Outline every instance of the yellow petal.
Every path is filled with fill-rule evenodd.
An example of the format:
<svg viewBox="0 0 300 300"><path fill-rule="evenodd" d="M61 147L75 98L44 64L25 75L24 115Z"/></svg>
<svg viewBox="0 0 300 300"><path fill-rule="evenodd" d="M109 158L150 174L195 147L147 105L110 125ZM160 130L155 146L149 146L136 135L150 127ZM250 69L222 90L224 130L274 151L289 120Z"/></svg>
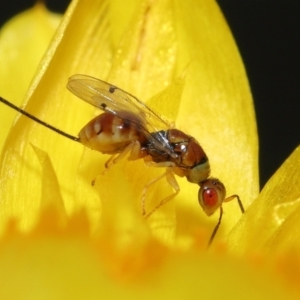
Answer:
<svg viewBox="0 0 300 300"><path fill-rule="evenodd" d="M9 100L17 105L21 103L40 62L57 28L61 18L58 14L50 13L40 1L32 8L16 16L3 26L0 32L0 78L1 96ZM12 111L2 108L1 107L0 112L1 123L0 148L1 149L12 122L16 114Z"/></svg>
<svg viewBox="0 0 300 300"><path fill-rule="evenodd" d="M209 255L205 253L179 253L169 256L168 260L161 261L161 257L165 258L166 249L149 246L146 252L140 251L139 256L137 249L133 247L133 253L122 252L122 266L118 265L118 259L113 266L108 263L117 258L115 252L105 253L110 248L104 243L94 241L87 242L86 232L78 231L72 223L81 223L81 230L87 218L82 215L73 218L65 230L57 229L52 223L52 227L44 227L43 231L35 231L29 235L24 236L16 232L6 236L0 245L0 276L1 282L0 295L1 299L24 299L24 295L31 299L97 299L101 298L158 299L170 298L174 299L193 298L217 299L221 298L228 299L297 299L291 286L281 283L276 273L271 273L269 267L263 264L255 266L247 261L236 258L230 258L224 255ZM155 253L159 248L161 252ZM143 269L148 262L148 267ZM43 219L39 227L43 225ZM284 266L280 264L283 271ZM47 217L45 213L43 218Z"/></svg>
<svg viewBox="0 0 300 300"><path fill-rule="evenodd" d="M283 298L296 299L295 294L280 281L276 274L270 272L266 266L254 266L246 261L231 257L204 254L200 257L189 253L189 256L184 256L176 260L172 260L165 270L160 273L162 280L162 285L157 293L167 298L180 299L271 299L281 299Z"/></svg>
<svg viewBox="0 0 300 300"><path fill-rule="evenodd" d="M58 211L63 217L67 217L66 216L63 200L61 196L59 185L56 175L49 157L47 153L32 145L33 149L37 156L41 164L42 168L42 172L41 176L42 182L41 209L45 208L52 207Z"/></svg>
<svg viewBox="0 0 300 300"><path fill-rule="evenodd" d="M203 253L203 224L215 225L215 219L208 221L198 206L197 199L198 186L188 183L185 179L179 180L182 191L176 199L159 209L146 221L141 215L141 198L146 184L165 171L160 169L146 167L142 160L130 162L124 159L104 173L104 163L109 157L87 149L50 131L21 116L8 137L1 160L0 188L1 208L0 212L2 229L6 220L14 216L21 220L21 230L29 231L25 238L11 225L7 230L0 249L0 280L8 290L3 289L4 296L33 292L39 297L53 285L51 298L81 298L120 297L126 295L131 298L181 298L189 296L223 298L272 298L292 297L291 293L265 265L253 267L253 263L218 252ZM74 135L94 114L94 108L76 98L65 89L67 78L74 73L85 73L114 83L158 108L160 113L168 117L177 116L177 126L198 139L209 156L213 175L223 180L230 194L238 193L247 207L258 193L257 140L252 101L244 69L234 42L220 12L213 1L176 1L140 2L77 0L71 4L27 96L27 110L42 119ZM172 192L168 184L163 181L147 190L146 209L150 210L163 198ZM226 213L218 236L224 236L241 215L236 203L228 203L224 209ZM60 209L38 211L41 195L44 202L54 200L61 204L62 197L68 216L65 228L58 222ZM277 210L276 217L285 218L290 209ZM34 229L29 230L39 214L40 220ZM36 287L37 279L41 281L40 294ZM50 189L54 190L53 194L44 196ZM282 266L290 269L286 260ZM82 206L86 209L75 214ZM244 220L251 214L246 213ZM237 239L230 242L237 244Z"/></svg>
<svg viewBox="0 0 300 300"><path fill-rule="evenodd" d="M273 255L278 251L282 251L294 247L299 249L300 244L300 240L297 234L299 225L300 203L300 175L299 171L300 161L300 147L298 147L267 183L258 197L249 208L242 219L237 224L230 234L229 239L229 244L232 249L240 253L244 253L245 251L264 250L269 249Z"/></svg>

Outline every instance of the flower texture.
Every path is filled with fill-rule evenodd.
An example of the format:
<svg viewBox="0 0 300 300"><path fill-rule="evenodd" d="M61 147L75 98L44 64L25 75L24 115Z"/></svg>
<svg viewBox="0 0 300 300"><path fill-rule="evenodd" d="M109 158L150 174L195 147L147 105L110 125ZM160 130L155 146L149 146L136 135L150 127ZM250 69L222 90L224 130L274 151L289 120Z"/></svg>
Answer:
<svg viewBox="0 0 300 300"><path fill-rule="evenodd" d="M77 132L100 111L71 94L65 87L68 77L74 74L86 74L112 83L136 96L169 120L176 121L176 127L195 137L202 145L209 157L213 176L221 179L226 186L228 195L239 194L246 209L244 216L234 201L224 204L224 215L221 226L210 249L206 249L207 241L218 219L218 213L209 218L202 212L197 200L198 186L190 183L184 178L177 178L181 191L174 199L158 209L147 219L142 216L141 200L145 185L164 173L164 169L147 167L143 160L128 161L125 157L106 170L104 166L109 156L86 148L22 116L18 116L2 147L0 190L1 207L0 280L0 295L4 298L24 299L24 295L39 299L96 298L102 297L159 298L172 297L178 299L195 297L214 298L279 299L296 296L299 291L296 280L299 269L299 260L296 256L298 243L292 233L297 219L296 210L299 200L299 176L295 166L299 165L299 150L295 151L258 196L258 175L257 138L254 109L246 76L237 48L221 13L213 1L131 1L127 3L116 0L78 0L71 3L39 67L24 100L26 111L64 131L73 134ZM146 190L145 208L148 212L173 191L167 180L161 180ZM10 68L8 64L1 72L7 87L11 83ZM44 14L39 21L44 25L49 16L39 3L31 13L43 10ZM45 33L36 33L37 44ZM10 109L1 105L1 113ZM11 65L17 65L21 60L17 58ZM8 132L2 131L3 140ZM5 53L0 56L2 62L5 58ZM33 76L29 71L27 80ZM14 85L18 77L14 74Z"/></svg>

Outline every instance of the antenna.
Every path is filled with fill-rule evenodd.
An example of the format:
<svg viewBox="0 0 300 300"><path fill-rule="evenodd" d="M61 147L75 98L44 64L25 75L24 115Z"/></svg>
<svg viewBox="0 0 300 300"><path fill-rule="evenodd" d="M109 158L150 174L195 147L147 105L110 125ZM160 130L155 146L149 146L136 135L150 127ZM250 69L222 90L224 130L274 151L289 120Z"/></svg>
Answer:
<svg viewBox="0 0 300 300"><path fill-rule="evenodd" d="M1 102L15 110L20 113L24 115L42 125L61 135L74 141L79 142L79 137L76 137L69 134L39 119L22 109L16 106L10 102L6 100L0 96L0 102Z"/></svg>

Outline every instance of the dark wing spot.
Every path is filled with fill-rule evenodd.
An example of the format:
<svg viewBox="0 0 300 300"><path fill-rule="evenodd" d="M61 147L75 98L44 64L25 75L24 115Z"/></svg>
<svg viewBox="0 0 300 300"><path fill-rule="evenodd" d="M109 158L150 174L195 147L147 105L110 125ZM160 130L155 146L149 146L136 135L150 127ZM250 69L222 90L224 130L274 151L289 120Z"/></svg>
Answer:
<svg viewBox="0 0 300 300"><path fill-rule="evenodd" d="M112 86L110 86L109 91L110 93L114 93L116 89L116 87Z"/></svg>

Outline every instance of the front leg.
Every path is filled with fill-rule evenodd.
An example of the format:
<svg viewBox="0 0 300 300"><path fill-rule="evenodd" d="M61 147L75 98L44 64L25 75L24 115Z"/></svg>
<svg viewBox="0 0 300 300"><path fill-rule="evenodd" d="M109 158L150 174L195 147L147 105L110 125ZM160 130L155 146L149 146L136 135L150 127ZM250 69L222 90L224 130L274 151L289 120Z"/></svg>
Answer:
<svg viewBox="0 0 300 300"><path fill-rule="evenodd" d="M172 199L179 193L180 189L180 188L173 173L173 172L172 168L167 168L165 173L164 173L151 181L144 187L142 194L141 206L142 214L145 218L149 218L155 211ZM175 192L172 194L163 199L148 213L146 213L145 204L145 200L147 191L149 187L158 181L163 178L167 178L166 179L170 185L174 188Z"/></svg>

